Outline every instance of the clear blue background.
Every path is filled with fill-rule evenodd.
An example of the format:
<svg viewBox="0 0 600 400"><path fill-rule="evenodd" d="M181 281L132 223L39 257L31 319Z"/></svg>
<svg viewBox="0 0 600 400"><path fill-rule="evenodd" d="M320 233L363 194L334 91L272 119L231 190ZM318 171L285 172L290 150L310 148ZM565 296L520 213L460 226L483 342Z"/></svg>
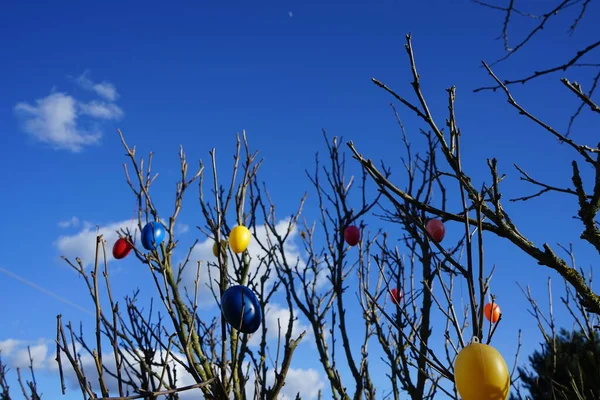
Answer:
<svg viewBox="0 0 600 400"><path fill-rule="evenodd" d="M577 205L574 197L552 195L523 204L509 204L508 199L535 190L519 180L511 163L518 163L536 178L570 187L570 162L578 156L510 107L501 92L472 93L472 89L494 83L480 66L481 59L491 62L503 54L502 42L494 39L499 35L504 14L466 1L268 1L256 2L78 2L6 1L0 13L0 144L0 206L5 216L0 234L0 266L89 310L91 302L80 279L60 260L55 241L62 235L75 235L82 227L60 228L57 223L74 217L103 226L130 218L134 202L123 176L124 153L115 130L121 128L130 144L137 144L139 156L156 150L155 170L161 173L155 200L169 212L178 169L177 152L182 143L193 166L215 146L224 166L234 150L236 132L246 129L251 145L266 158L260 177L267 182L282 216L293 212L302 193L311 189L303 170L311 169L315 151L325 152L321 129L353 141L364 155L393 165L400 185L402 180L399 158L403 151L397 126L388 104L392 97L371 83L370 77L377 77L413 101L410 70L404 47L404 35L411 31L423 89L440 126L447 115L446 87L457 85L457 116L461 129L464 166L478 185L488 178L485 158L498 157L501 171L510 174L503 185L505 205L524 234L538 245L574 242L579 266L587 268L598 259L588 244L579 242L580 224L571 218ZM38 143L26 135L14 107L19 102L32 104L56 90L83 101L99 99L67 77L80 76L86 70L91 81L113 83L121 96L115 102L124 111L124 118L99 124L104 135L99 143L76 153ZM518 328L524 331L521 361L542 339L515 282L532 287L533 292L545 305L547 276L553 276L557 294L562 285L553 272L539 266L507 243L491 238L486 248L486 263L497 267L492 286L505 315L494 342L512 367ZM0 338L33 341L55 337L56 314L62 313L65 320L84 321L91 329L92 321L86 314L5 274L0 275ZM526 49L493 68L502 79L516 78L570 59L578 46L591 44L600 9L594 1L575 35L566 34L578 6L556 19ZM581 67L510 88L519 103L563 132L578 103L557 79L564 76L590 87L590 69ZM149 283L134 261L127 260L114 276L114 289L124 294ZM593 146L598 139L596 122L586 112L575 124L574 139ZM199 233L193 227L202 222L192 191L181 221L193 228L181 238L191 242ZM424 124L398 105L410 136L416 141ZM59 390L58 376L44 374L39 382L47 398L55 398ZM509 32L513 46L533 26L530 20L518 19ZM323 374L313 353L295 355L300 366L313 365ZM560 307L556 312L561 325L571 326L572 321ZM543 1L536 1L526 11L540 12ZM317 217L314 206L306 211L309 218Z"/></svg>

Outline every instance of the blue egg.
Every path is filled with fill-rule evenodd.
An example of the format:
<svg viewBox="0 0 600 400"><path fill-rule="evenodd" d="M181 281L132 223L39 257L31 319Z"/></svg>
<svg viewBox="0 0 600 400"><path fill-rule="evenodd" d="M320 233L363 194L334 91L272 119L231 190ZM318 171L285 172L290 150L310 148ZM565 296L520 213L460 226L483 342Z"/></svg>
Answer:
<svg viewBox="0 0 600 400"><path fill-rule="evenodd" d="M258 299L254 292L247 287L242 285L238 285L228 288L223 294L221 300L221 305L222 313L227 322L235 329L245 333L251 334L257 331L262 321L262 310Z"/></svg>
<svg viewBox="0 0 600 400"><path fill-rule="evenodd" d="M153 250L157 248L165 238L166 228L160 223L155 221L147 223L142 230L141 235L141 240L143 247L147 250Z"/></svg>

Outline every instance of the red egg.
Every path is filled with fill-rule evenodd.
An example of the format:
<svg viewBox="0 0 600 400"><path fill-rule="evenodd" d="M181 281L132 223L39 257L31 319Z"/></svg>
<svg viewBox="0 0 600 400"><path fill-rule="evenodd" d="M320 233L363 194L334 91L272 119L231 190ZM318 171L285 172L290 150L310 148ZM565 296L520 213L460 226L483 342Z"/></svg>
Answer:
<svg viewBox="0 0 600 400"><path fill-rule="evenodd" d="M399 304L402 299L403 295L401 291L400 290L396 288L393 288L389 291L391 292L390 297L391 301L395 304Z"/></svg>
<svg viewBox="0 0 600 400"><path fill-rule="evenodd" d="M112 252L115 259L123 259L129 254L133 247L129 241L130 240L128 240L124 238L119 238L114 244Z"/></svg>
<svg viewBox="0 0 600 400"><path fill-rule="evenodd" d="M354 226L349 226L345 229L344 234L344 238L347 243L351 246L353 246L357 245L360 240L360 231L358 227Z"/></svg>
<svg viewBox="0 0 600 400"><path fill-rule="evenodd" d="M443 239L445 235L445 229L444 225L442 221L438 219L431 219L427 221L426 228L427 232L431 235L433 239L436 243L440 243Z"/></svg>

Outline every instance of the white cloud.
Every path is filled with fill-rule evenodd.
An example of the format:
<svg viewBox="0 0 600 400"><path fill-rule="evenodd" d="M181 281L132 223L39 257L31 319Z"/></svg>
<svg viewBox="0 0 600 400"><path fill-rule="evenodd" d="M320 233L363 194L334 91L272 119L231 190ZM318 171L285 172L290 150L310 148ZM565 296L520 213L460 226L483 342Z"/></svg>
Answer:
<svg viewBox="0 0 600 400"><path fill-rule="evenodd" d="M22 129L33 138L50 145L57 149L65 149L75 152L79 152L86 146L97 144L102 136L101 132L94 130L89 131L81 127L78 122L77 103L76 99L64 93L56 92L43 98L35 100L35 106L24 102L17 103L14 109L18 117L22 119Z"/></svg>
<svg viewBox="0 0 600 400"><path fill-rule="evenodd" d="M34 368L44 368L46 365L48 354L48 347L52 340L44 339L39 339L35 341L28 342L15 339L7 339L0 342L0 354L2 357L2 361L11 368L24 368L29 367L30 361L27 345L28 347L29 345Z"/></svg>
<svg viewBox="0 0 600 400"><path fill-rule="evenodd" d="M57 224L60 228L64 228L75 227L79 225L80 221L78 217L73 216L73 217L67 220L61 221Z"/></svg>
<svg viewBox="0 0 600 400"><path fill-rule="evenodd" d="M288 371L285 383L281 393L281 400L291 400L296 398L296 394L300 394L302 399L308 399L306 400L316 399L320 390L323 390L325 385L319 373L314 368L304 369L290 368Z"/></svg>
<svg viewBox="0 0 600 400"><path fill-rule="evenodd" d="M181 223L176 223L175 228L175 235L187 233L190 230L189 225Z"/></svg>
<svg viewBox="0 0 600 400"><path fill-rule="evenodd" d="M177 379L176 386L181 387L191 385L195 383L193 378L175 359L175 358L186 363L184 354L174 352L169 354L168 363L172 371L175 371ZM82 367L88 380L97 391L98 389L98 374L93 357L85 350L80 350ZM104 372L104 380L107 388L114 397L118 393L118 380L113 376ZM102 357L103 364L111 371L116 371L114 351L106 351ZM75 372L69 365L65 369L65 376L71 385L73 389L78 390L79 386ZM185 400L197 399L200 392L198 388L181 393L180 399ZM127 353L122 355L130 364L135 366L139 363L138 357L144 358L140 351L136 351L137 357ZM158 363L165 358L166 351L158 351L155 355L154 359ZM159 377L162 372L162 367L155 365L152 369ZM56 361L52 366L53 369L57 369ZM133 388L129 387L130 393ZM82 348L79 345L75 348Z"/></svg>
<svg viewBox="0 0 600 400"><path fill-rule="evenodd" d="M56 149L68 150L76 153L81 151L84 147L99 144L102 134L98 127L98 122L102 120L118 120L124 117L124 111L113 102L119 97L114 85L107 82L95 83L88 79L84 74L77 78L73 78L81 87L94 92L107 101L94 100L87 102L83 102L64 92L57 92L54 87L48 96L36 99L33 104L26 102L19 102L15 105L14 110L21 123L22 130L36 140L49 145ZM87 117L87 125L80 120L82 116Z"/></svg>
<svg viewBox="0 0 600 400"><path fill-rule="evenodd" d="M110 103L99 101L94 100L87 103L79 103L80 112L85 115L100 119L113 120L118 120L122 118L124 114L121 108L114 103Z"/></svg>
<svg viewBox="0 0 600 400"><path fill-rule="evenodd" d="M5 339L7 340L0 341L0 353L4 356L10 356L14 349L18 347L20 345L21 341L16 339Z"/></svg>
<svg viewBox="0 0 600 400"><path fill-rule="evenodd" d="M208 285L210 285L209 278L211 278L216 293L219 293L215 284L220 278L220 272L216 266L217 260L212 251L214 242L211 238L207 238L196 245L190 256L190 261L182 274L183 283L190 293L194 293L194 282L196 278L197 264L201 261L198 289L198 307L207 309L216 306L214 297ZM264 225L257 225L255 234L251 228L252 239L247 251L251 258L249 273L251 277L256 276L259 280L265 273L267 260L265 260L267 253L262 249L259 242L268 247L267 237L272 235ZM306 267L303 255L303 251L299 245L299 230L293 226L284 245L284 251L287 262L293 267L297 264L300 271ZM324 266L318 271L316 289L319 290L328 284L327 271ZM289 225L289 219L285 219L278 222L274 228L279 235L283 235L287 232ZM278 278L273 264L271 272L264 287L269 290ZM234 268L231 261L228 266L228 273L233 276ZM276 332L277 321L275 317L273 328L270 333ZM275 255L281 259L279 249ZM279 291L285 290L285 286L281 285ZM297 309L295 316L302 315ZM288 328L282 324L284 331ZM282 311L288 313L287 308ZM308 330L307 336L312 332ZM210 264L210 277L209 274L209 262ZM306 276L310 278L310 272ZM273 313L279 313L278 309Z"/></svg>
<svg viewBox="0 0 600 400"><path fill-rule="evenodd" d="M210 289L206 286L209 282L208 266L207 262L210 261L212 265L210 271L213 282L220 280L220 274L218 270L214 265L217 261L212 251L214 241L209 238L198 243L192 252L188 266L183 274L184 279L184 283L192 293L196 276L196 266L198 261L202 261L200 273L200 280L198 292L198 303L199 307L209 307L215 305L214 299ZM258 241L267 246L267 236L268 232L265 226L261 225L256 227L256 235L251 228L252 238L248 250L251 260L249 271L250 276L257 274L258 278L265 274L265 262L260 262L266 257L266 253L261 247ZM293 263L300 257L300 262L303 266L300 249L296 243L296 239L299 233L297 229L293 228L284 246L285 255L288 262ZM288 229L289 219L278 222L275 228L278 234L284 235ZM267 290L277 278L276 272L272 270L266 284ZM232 263L228 263L229 273L233 274L234 269Z"/></svg>
<svg viewBox="0 0 600 400"><path fill-rule="evenodd" d="M88 78L88 71L86 71L76 78L72 78L78 85L84 89L95 92L99 96L111 102L116 101L120 96L116 89L115 85L106 81L99 83L94 82Z"/></svg>
<svg viewBox="0 0 600 400"><path fill-rule="evenodd" d="M303 400L310 400L317 399L319 391L324 389L325 384L318 371L312 368L304 369L290 367L287 373L285 383L278 398L282 400L291 400L295 399L298 393ZM248 398L254 398L255 375L251 372L249 380L246 385L246 394ZM274 370L270 369L267 373L267 383L270 387L274 382Z"/></svg>
<svg viewBox="0 0 600 400"><path fill-rule="evenodd" d="M119 237L116 231L125 228L132 228L132 220L125 220L101 226L97 230L96 226L86 222L82 230L74 235L64 235L59 237L54 244L61 254L71 259L77 257L81 258L84 267L92 265L95 258L95 254L96 238L97 234L102 234L105 241L106 241L108 261L115 260L112 256L112 247L114 243Z"/></svg>
<svg viewBox="0 0 600 400"><path fill-rule="evenodd" d="M35 341L26 341L14 339L7 339L0 342L0 350L3 362L11 369L29 367L29 357L26 346L30 346L33 363L36 372L43 371L58 373L58 365L55 359L55 346L51 339L39 339ZM294 400L298 392L304 400L313 400L317 398L319 390L323 390L325 386L320 374L313 368L303 369L290 367L279 398L283 400ZM81 356L81 366L93 389L98 391L98 375L93 358L87 351L83 350L79 343L75 343L75 349ZM176 373L178 387L186 386L195 383L192 377L174 358L178 359L186 363L185 355L175 352L169 355L169 364ZM79 391L79 386L76 375L65 356L62 357L64 377L69 389L75 392ZM114 353L110 349L102 353L103 365L107 366L112 372L115 368ZM112 395L118 394L118 384L117 379L106 373L104 375L106 385ZM180 393L180 399L185 400L204 398L199 389L194 389ZM254 374L251 370L246 387L247 398L254 398ZM274 372L271 368L267 375L267 384L272 385L274 381ZM129 354L124 355L131 364L136 365L135 357ZM165 357L165 351L160 351L155 354L157 361ZM155 370L160 376L162 369L156 365Z"/></svg>
<svg viewBox="0 0 600 400"><path fill-rule="evenodd" d="M81 231L73 235L66 235L59 237L55 244L62 254L72 258L79 256L86 267L93 262L95 250L96 227L88 222L83 221ZM184 274L184 285L191 289L196 275L196 260L204 260L200 276L199 301L199 306L203 307L216 306L211 292L205 285L208 281L206 261L216 262L212 252L213 240L207 239L198 244L193 251L190 259L190 263ZM313 399L317 397L318 390L324 386L319 374L313 369L297 369L291 368L282 393L282 399L294 399L297 392L301 392L302 398ZM267 307L263 322L268 327L267 340L272 342L278 338L278 319L281 326L282 336L286 331L290 316L287 306L271 302ZM248 251L252 259L250 268L251 274L259 271L258 278L264 271L264 265L260 261L266 255L258 243L257 239L266 245L267 229L263 226L258 226L250 244ZM299 232L293 229L289 236L284 249L288 262L293 263L300 257L300 267L304 266L301 256L301 249L296 243ZM101 226L99 231L107 241L107 246L112 246L117 237L115 230L131 225L130 219ZM306 324L296 319L293 329L294 338L306 329L307 333L302 343L309 341L312 332ZM277 224L276 229L278 233L283 234L287 231L289 220L283 220ZM178 372L178 376L182 377L181 385L192 383L191 378L184 371ZM198 391L194 390L182 395L182 399L188 399L198 398ZM250 336L251 346L260 342L260 334ZM267 283L268 288L278 278L273 270L272 274ZM218 272L213 270L212 279L218 279ZM294 309L294 317L301 317L299 310ZM319 279L319 284L325 283L326 279ZM112 356L107 354L107 362ZM247 387L253 388L252 384L248 383ZM94 370L91 363L89 371ZM271 384L274 376L270 376ZM180 228L186 226L180 223Z"/></svg>
<svg viewBox="0 0 600 400"><path fill-rule="evenodd" d="M267 340L277 340L280 334L282 341L287 331L290 318L290 312L287 307L283 307L275 303L269 303L266 307L265 314L263 318L263 323L267 328ZM292 333L292 337L295 338L299 336L302 331L306 331L306 335L302 342L306 341L306 337L311 335L312 331L309 326L302 323L297 319L293 322ZM249 344L254 346L260 344L261 339L260 335L252 335L249 341ZM294 318L298 318L301 314L298 309L294 309Z"/></svg>
<svg viewBox="0 0 600 400"><path fill-rule="evenodd" d="M29 356L27 346L29 346L35 372L46 371L58 374L58 365L55 359L56 353L56 347L52 340L46 339L40 339L36 341L26 341L14 339L7 339L0 342L0 350L3 363L12 369L29 367ZM98 374L94 359L79 343L75 343L76 352L80 355L81 366L88 380L94 389L98 392ZM174 358L185 362L185 355L175 352L169 355L169 365L176 370L177 386L186 386L195 383L192 377ZM79 391L79 384L76 375L67 358L63 356L62 361L65 380L70 390ZM115 371L115 357L112 349L103 352L102 358L103 364L111 371ZM104 379L107 387L113 395L118 393L118 379L105 372ZM192 390L185 393L181 398L190 400L198 397L198 390ZM137 364L136 357L124 352L124 357L133 365ZM164 359L166 352L162 351L156 354L156 360ZM155 366L154 370L160 375L162 371L161 367ZM68 348L72 348L71 343Z"/></svg>

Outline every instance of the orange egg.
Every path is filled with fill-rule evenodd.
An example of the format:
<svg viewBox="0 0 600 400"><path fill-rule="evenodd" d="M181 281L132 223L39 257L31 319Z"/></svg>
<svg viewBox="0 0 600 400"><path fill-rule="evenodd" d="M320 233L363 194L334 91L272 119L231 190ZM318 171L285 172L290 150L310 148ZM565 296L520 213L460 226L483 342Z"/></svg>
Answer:
<svg viewBox="0 0 600 400"><path fill-rule="evenodd" d="M495 323L499 320L501 313L501 309L495 302L492 307L492 303L487 303L484 308L484 315L487 320L493 323Z"/></svg>

